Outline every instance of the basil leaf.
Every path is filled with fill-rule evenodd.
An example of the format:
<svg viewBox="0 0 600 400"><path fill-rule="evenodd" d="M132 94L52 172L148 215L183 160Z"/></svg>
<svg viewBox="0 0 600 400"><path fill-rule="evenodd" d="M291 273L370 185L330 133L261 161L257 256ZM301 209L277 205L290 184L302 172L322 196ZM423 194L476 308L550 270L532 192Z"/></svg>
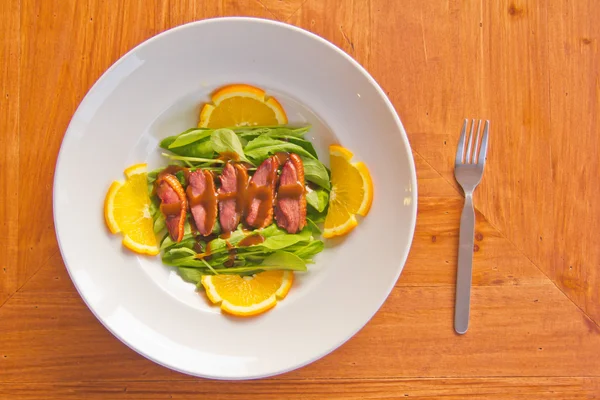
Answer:
<svg viewBox="0 0 600 400"><path fill-rule="evenodd" d="M227 153L233 153L237 155L241 161L250 162L246 157L240 140L233 130L224 128L214 130L211 135L211 139L212 147L214 151L220 154Z"/></svg>
<svg viewBox="0 0 600 400"><path fill-rule="evenodd" d="M318 160L313 158L301 157L304 166L305 180L312 182L328 190L329 190L331 186L330 181L329 174L327 170L323 164Z"/></svg>
<svg viewBox="0 0 600 400"><path fill-rule="evenodd" d="M317 190L312 190L307 193L306 196L307 203L319 212L323 212L327 206L329 201L329 195L327 191L323 189L315 189Z"/></svg>
<svg viewBox="0 0 600 400"><path fill-rule="evenodd" d="M201 140L210 137L213 129L201 128L195 128L186 131L178 135L173 142L168 145L169 150L187 145Z"/></svg>

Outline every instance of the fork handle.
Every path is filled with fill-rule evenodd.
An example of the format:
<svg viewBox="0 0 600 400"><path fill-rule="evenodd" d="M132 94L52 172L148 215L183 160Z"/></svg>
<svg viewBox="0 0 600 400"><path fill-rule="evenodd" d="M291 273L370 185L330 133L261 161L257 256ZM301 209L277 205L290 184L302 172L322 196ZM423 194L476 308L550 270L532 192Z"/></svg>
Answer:
<svg viewBox="0 0 600 400"><path fill-rule="evenodd" d="M455 315L454 325L456 333L463 334L468 330L470 307L470 303L472 276L473 253L474 243L474 234L475 216L472 198L472 193L465 194L465 202L461 217L459 240L458 262L456 292Z"/></svg>

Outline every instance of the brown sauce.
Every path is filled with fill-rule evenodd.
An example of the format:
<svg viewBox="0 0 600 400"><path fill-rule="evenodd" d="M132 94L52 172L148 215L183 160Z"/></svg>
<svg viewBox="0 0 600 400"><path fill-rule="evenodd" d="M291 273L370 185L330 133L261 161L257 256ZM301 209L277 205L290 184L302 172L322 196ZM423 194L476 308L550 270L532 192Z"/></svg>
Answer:
<svg viewBox="0 0 600 400"><path fill-rule="evenodd" d="M253 225L258 227L262 227L270 212L273 206L273 190L270 185L264 186L257 186L254 182L250 182L247 193L248 192L246 209L249 210L254 199L260 200L256 218Z"/></svg>
<svg viewBox="0 0 600 400"><path fill-rule="evenodd" d="M265 237L259 234L255 234L246 237L239 242L238 245L240 247L247 247L260 244L264 242L265 241Z"/></svg>
<svg viewBox="0 0 600 400"><path fill-rule="evenodd" d="M233 245L231 245L229 241L226 241L226 245L228 250L228 259L224 262L224 266L228 268L233 267L236 260L236 253L237 253Z"/></svg>
<svg viewBox="0 0 600 400"><path fill-rule="evenodd" d="M189 200L190 207L201 205L204 209L206 213L204 224L204 231L210 233L216 221L217 215L217 196L215 190L214 179L212 173L209 171L204 170L203 172L205 176L205 187L203 192L199 195L194 195L191 184L187 188L187 196Z"/></svg>
<svg viewBox="0 0 600 400"><path fill-rule="evenodd" d="M169 165L158 174L157 178L159 178L167 174L171 174L174 175L179 172L183 170L185 178L189 183L189 176L190 172L189 169L182 166L174 165Z"/></svg>
<svg viewBox="0 0 600 400"><path fill-rule="evenodd" d="M223 201L228 200L237 199L238 193L236 192L231 192L227 193L218 193L217 197L218 199L218 201Z"/></svg>
<svg viewBox="0 0 600 400"><path fill-rule="evenodd" d="M197 236L193 246L193 250L197 253L202 253L204 252L203 243Z"/></svg>
<svg viewBox="0 0 600 400"><path fill-rule="evenodd" d="M219 159L225 161L239 161L240 158L238 154L234 152L223 152L222 154L221 152L218 158Z"/></svg>
<svg viewBox="0 0 600 400"><path fill-rule="evenodd" d="M246 209L246 215L249 211L254 199L258 199L260 201L255 221L252 225L256 227L264 227L266 221L269 216L270 215L274 205L274 191L277 175L278 165L278 159L274 156L271 161L276 164L270 168L266 181L266 185L262 186L259 186L251 180L247 189L245 205Z"/></svg>
<svg viewBox="0 0 600 400"><path fill-rule="evenodd" d="M274 156L278 161L280 166L281 165L282 165L289 159L290 155L288 152L278 152L274 154Z"/></svg>
<svg viewBox="0 0 600 400"><path fill-rule="evenodd" d="M246 195L248 184L248 176L247 169L243 166L235 163L234 167L236 171L237 187L236 198L236 212L243 217L245 212L245 203Z"/></svg>
<svg viewBox="0 0 600 400"><path fill-rule="evenodd" d="M283 185L279 186L277 194L277 198L297 198L301 197L304 193L304 186L300 182L296 182L296 183L288 185Z"/></svg>
<svg viewBox="0 0 600 400"><path fill-rule="evenodd" d="M181 211L182 203L180 201L168 204L162 203L160 205L160 210L167 219L169 216L173 216L180 217L181 215Z"/></svg>

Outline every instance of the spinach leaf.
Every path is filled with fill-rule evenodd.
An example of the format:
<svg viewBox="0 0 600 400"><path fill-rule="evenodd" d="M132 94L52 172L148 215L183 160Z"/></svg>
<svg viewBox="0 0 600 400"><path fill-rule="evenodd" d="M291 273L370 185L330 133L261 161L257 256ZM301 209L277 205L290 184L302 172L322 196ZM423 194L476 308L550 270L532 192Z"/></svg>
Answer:
<svg viewBox="0 0 600 400"><path fill-rule="evenodd" d="M277 139L272 138L268 136L260 136L249 142L244 151L247 157L255 161L257 164L263 161L271 155L280 152L290 152L310 158L316 157L302 147L296 144Z"/></svg>
<svg viewBox="0 0 600 400"><path fill-rule="evenodd" d="M165 138L160 142L159 146L164 149L166 149L168 150L170 145L177 139L177 136L170 136Z"/></svg>
<svg viewBox="0 0 600 400"><path fill-rule="evenodd" d="M233 130L224 128L222 129L217 129L212 132L210 141L211 141L213 150L219 154L228 153L233 153L237 155L241 161L250 162L246 157L240 140Z"/></svg>
<svg viewBox="0 0 600 400"><path fill-rule="evenodd" d="M255 248L259 247L270 250L279 250L293 245L300 242L304 242L309 241L311 237L311 233L310 229L304 228L300 233L296 234L289 234L273 236L266 238L264 242L260 244L252 247Z"/></svg>
<svg viewBox="0 0 600 400"><path fill-rule="evenodd" d="M331 186L330 181L329 174L327 170L323 164L318 160L313 158L301 157L304 166L305 180L312 182L328 190L329 190Z"/></svg>
<svg viewBox="0 0 600 400"><path fill-rule="evenodd" d="M211 159L213 158L214 152L212 144L210 140L206 139L191 143L180 147L172 148L168 147L171 142L165 142L168 138L161 142L161 147L167 149L173 153L180 156L189 157L193 157ZM164 142L167 147L162 146Z"/></svg>
<svg viewBox="0 0 600 400"><path fill-rule="evenodd" d="M175 175L177 179L184 188L187 187L187 183L185 175L186 174L182 171L177 171L175 174Z"/></svg>
<svg viewBox="0 0 600 400"><path fill-rule="evenodd" d="M173 142L168 145L169 150L187 145L201 140L207 138L211 136L212 130L205 128L195 128L186 131L178 135Z"/></svg>
<svg viewBox="0 0 600 400"><path fill-rule="evenodd" d="M199 268L195 268L179 267L178 270L179 274L183 279L183 280L194 283L199 283L203 275L207 275L206 274L203 270Z"/></svg>
<svg viewBox="0 0 600 400"><path fill-rule="evenodd" d="M283 137L279 138L285 139L289 142L297 145L303 148L304 149L313 156L313 157L318 159L318 156L316 151L312 143L306 139L287 136Z"/></svg>
<svg viewBox="0 0 600 400"><path fill-rule="evenodd" d="M297 256L303 259L307 259L319 253L324 250L324 245L323 241L319 240L314 240L303 246L299 248L294 250L293 253Z"/></svg>
<svg viewBox="0 0 600 400"><path fill-rule="evenodd" d="M218 273L229 274L242 274L252 272L257 272L269 270L282 270L305 271L307 270L305 261L296 255L285 251L277 251L268 256L258 265L247 265L243 267L225 268L214 268Z"/></svg>
<svg viewBox="0 0 600 400"><path fill-rule="evenodd" d="M316 236L320 235L322 231L315 221L311 218L307 216L307 225L311 230L314 236ZM322 222L324 221L320 221L318 222Z"/></svg>
<svg viewBox="0 0 600 400"><path fill-rule="evenodd" d="M285 136L301 138L310 130L311 126L310 125L302 127L280 126L268 126L248 127L244 127L234 128L234 131L241 137L255 137L263 135L274 137L281 137Z"/></svg>
<svg viewBox="0 0 600 400"><path fill-rule="evenodd" d="M262 262L262 266L272 266L279 267L282 269L287 269L301 271L306 271L306 263L301 258L296 255L289 252L283 251L276 251L276 252L266 257Z"/></svg>
<svg viewBox="0 0 600 400"><path fill-rule="evenodd" d="M306 197L307 203L319 212L323 212L327 206L329 201L329 195L327 191L323 189L310 190L312 191L307 192Z"/></svg>

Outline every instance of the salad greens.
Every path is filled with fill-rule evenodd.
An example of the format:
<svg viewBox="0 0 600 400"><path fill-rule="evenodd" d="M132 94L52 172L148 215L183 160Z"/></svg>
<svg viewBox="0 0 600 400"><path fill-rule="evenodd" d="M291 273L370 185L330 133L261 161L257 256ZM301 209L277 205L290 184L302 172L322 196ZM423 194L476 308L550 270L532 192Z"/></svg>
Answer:
<svg viewBox="0 0 600 400"><path fill-rule="evenodd" d="M160 144L161 148L170 152L162 154L172 160L184 162L186 166L220 171L224 162L214 155L219 154L230 156L234 153L242 161L247 162L256 167L266 159L278 152L292 152L301 156L305 170L305 179L327 190L331 189L329 171L318 159L317 154L311 142L303 137L309 130L311 126L299 127L280 126L266 127L258 126L256 127L240 127L229 129L222 128L218 129L196 128L185 131L181 134L163 139Z"/></svg>
<svg viewBox="0 0 600 400"><path fill-rule="evenodd" d="M289 234L274 223L262 229L248 231L240 224L236 230L223 236L218 221L210 237L198 236L193 233L190 224L191 217L188 213L183 239L178 243L174 242L166 232L165 220L160 210L160 201L153 191L155 181L162 168L148 173L148 188L151 195L150 213L154 220L154 232L163 236L160 245L164 264L175 267L183 279L197 284L204 274L232 274L249 275L268 270L283 270L306 271L314 256L323 250L324 245L320 238L321 231L318 225L324 221L329 200L330 180L329 170L321 163L311 142L303 137L311 127L271 126L257 126L226 129L193 128L162 140L159 146L166 151L162 155L192 171L200 168L220 172L226 162L220 156L246 163L250 174L267 158L279 152L290 152L298 154L303 161L307 188L307 225L297 234ZM174 174L185 189L188 184L185 173L181 171ZM259 235L261 240L243 240L249 237Z"/></svg>

